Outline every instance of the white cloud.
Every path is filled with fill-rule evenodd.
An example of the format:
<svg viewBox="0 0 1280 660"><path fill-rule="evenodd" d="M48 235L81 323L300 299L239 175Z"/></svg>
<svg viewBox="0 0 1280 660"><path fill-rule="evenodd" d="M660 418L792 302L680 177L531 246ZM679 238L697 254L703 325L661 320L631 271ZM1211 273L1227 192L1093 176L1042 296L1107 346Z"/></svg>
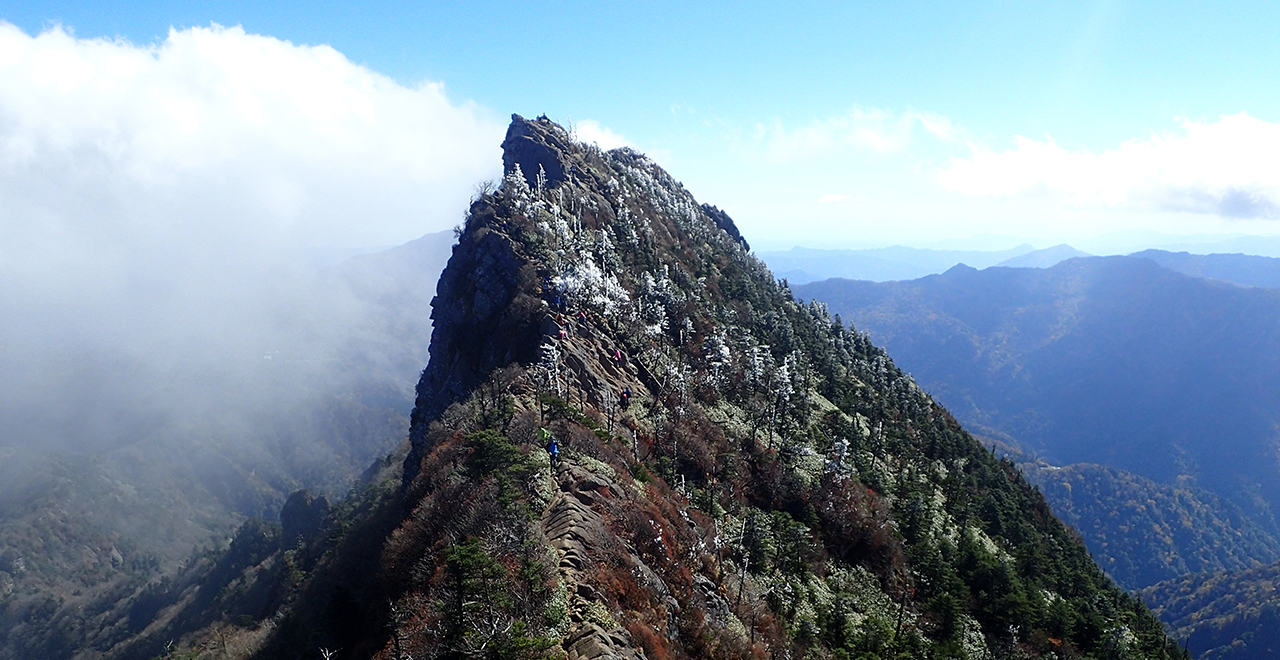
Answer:
<svg viewBox="0 0 1280 660"><path fill-rule="evenodd" d="M825 194L818 199L818 203L823 204L835 204L844 203L854 200L850 195L838 194Z"/></svg>
<svg viewBox="0 0 1280 660"><path fill-rule="evenodd" d="M764 141L766 157L774 163L794 163L827 156L833 152L853 150L869 150L882 154L898 153L907 149L920 129L936 138L948 141L954 139L954 130L948 118L932 113L911 112L895 113L878 109L856 108L847 114L818 120L798 129L788 129L778 120L771 125L759 124L756 128L756 137Z"/></svg>
<svg viewBox="0 0 1280 660"><path fill-rule="evenodd" d="M66 392L87 378L80 368L48 366L87 363L130 365L153 380L128 383L141 397L127 405L148 408L145 398L172 391L179 408L192 403L173 389L172 373L201 373L201 383L237 376L232 357L294 341L288 332L337 335L356 319L338 291L301 302L298 291L308 282L296 259L310 247L389 245L448 228L461 220L476 181L499 175L503 126L474 104L455 102L437 82L410 88L355 64L328 46L304 46L219 26L170 32L164 42L143 46L109 39L78 39L58 27L33 36L0 21L0 319L0 420L11 406L39 407L68 398ZM91 410L98 402L75 401L77 410Z"/></svg>
<svg viewBox="0 0 1280 660"><path fill-rule="evenodd" d="M1280 158L1280 125L1239 113L1211 122L1183 121L1180 133L1129 141L1104 152L1065 149L1050 139L1039 141L1019 136L1011 150L997 153L981 145L971 145L972 156L954 160L937 176L943 188L973 196L1057 195L1070 205L1149 211L1175 211L1218 215L1230 218L1280 218Z"/></svg>
<svg viewBox="0 0 1280 660"><path fill-rule="evenodd" d="M101 39L77 39L57 27L32 38L10 24L0 24L0 212L6 232L34 222L37 208L46 216L39 220L69 234L159 233L169 238L194 235L358 245L397 242L453 225L475 180L495 173L502 127L472 105L451 102L441 85L429 82L413 90L355 64L328 46L301 46L232 28L212 27L170 32L166 41L149 47Z"/></svg>
<svg viewBox="0 0 1280 660"><path fill-rule="evenodd" d="M498 174L502 127L473 105L452 102L438 83L411 89L353 63L328 46L302 46L221 26L171 31L163 42L148 46L104 39L77 39L58 27L30 37L15 26L0 22L0 291L0 316L29 305L28 315L85 319L136 306L138 292L163 290L166 303L183 307L139 311L177 324L176 316L225 315L218 302L258 288L309 247L388 245L447 228L458 222L476 180ZM90 323L85 335L104 335Z"/></svg>
<svg viewBox="0 0 1280 660"><path fill-rule="evenodd" d="M635 145L624 137L603 126L596 120L587 119L573 123L574 137L579 141L585 143L594 143L602 149L607 150L622 147L628 147L635 148Z"/></svg>

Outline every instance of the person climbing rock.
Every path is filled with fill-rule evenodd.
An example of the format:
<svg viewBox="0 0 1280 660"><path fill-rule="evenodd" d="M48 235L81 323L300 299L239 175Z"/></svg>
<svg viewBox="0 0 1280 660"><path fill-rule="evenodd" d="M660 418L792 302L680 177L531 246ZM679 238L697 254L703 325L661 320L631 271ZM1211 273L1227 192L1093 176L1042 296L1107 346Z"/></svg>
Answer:
<svg viewBox="0 0 1280 660"><path fill-rule="evenodd" d="M559 447L554 435L550 433L544 428L540 428L539 431L542 438L546 443L546 450L549 455L551 464L553 468L557 467L558 463Z"/></svg>
<svg viewBox="0 0 1280 660"><path fill-rule="evenodd" d="M623 356L620 349L615 349L615 359L618 365L621 366L623 365Z"/></svg>
<svg viewBox="0 0 1280 660"><path fill-rule="evenodd" d="M622 392L620 396L621 405L624 410L629 408L631 396L631 392L628 386Z"/></svg>

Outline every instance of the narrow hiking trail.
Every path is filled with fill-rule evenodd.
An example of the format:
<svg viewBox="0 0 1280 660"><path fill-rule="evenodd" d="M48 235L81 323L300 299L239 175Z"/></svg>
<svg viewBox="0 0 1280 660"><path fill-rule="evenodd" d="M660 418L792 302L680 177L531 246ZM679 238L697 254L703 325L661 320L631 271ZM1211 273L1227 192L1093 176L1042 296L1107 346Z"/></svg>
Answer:
<svg viewBox="0 0 1280 660"><path fill-rule="evenodd" d="M614 482L606 477L586 470L567 459L560 459L555 476L559 489L543 513L541 521L545 536L558 555L557 572L567 591L567 607L570 627L561 644L569 660L591 660L598 659L641 660L645 658L643 651L633 647L630 634L618 624L589 580L587 572L597 557L603 556L605 545L611 537L606 528L604 517L592 508L592 504L608 497L619 499L625 495Z"/></svg>

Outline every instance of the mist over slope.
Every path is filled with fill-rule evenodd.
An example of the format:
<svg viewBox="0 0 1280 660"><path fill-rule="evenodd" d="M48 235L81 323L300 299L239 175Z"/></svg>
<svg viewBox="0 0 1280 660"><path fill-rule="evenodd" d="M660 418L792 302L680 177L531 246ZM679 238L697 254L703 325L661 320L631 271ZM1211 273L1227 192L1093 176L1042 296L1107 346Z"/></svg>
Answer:
<svg viewBox="0 0 1280 660"><path fill-rule="evenodd" d="M126 633L100 624L144 585L220 550L246 515L275 519L286 496L299 487L340 495L365 468L404 437L414 382L425 361L432 287L443 261L420 275L407 290L312 266L308 255L333 245L385 245L453 224L475 181L497 174L495 143L503 128L472 105L452 99L438 83L406 88L323 46L312 47L216 26L171 31L156 44L136 45L122 39L80 39L56 25L33 37L0 22L0 319L0 583L0 651L19 657L58 657Z"/></svg>
<svg viewBox="0 0 1280 660"><path fill-rule="evenodd" d="M406 436L415 380L427 355L430 298L455 236L444 231L382 253L366 255L295 281L295 289L277 298L282 309L313 311L278 332L279 349L259 351L247 359L251 368L202 383L194 393L168 375L152 373L116 374L141 379L126 385L163 388L169 398L200 397L205 387L215 392L167 415L152 409L152 423L141 427L121 412L141 409L131 386L107 391L80 405L101 412L116 440L76 447L74 435L46 445L5 447L0 466L0 657L65 657L88 648L107 649L133 629L109 624L148 585L173 578L206 553L219 553L246 516L276 520L287 495L301 488L332 496L343 494L374 459L390 451Z"/></svg>

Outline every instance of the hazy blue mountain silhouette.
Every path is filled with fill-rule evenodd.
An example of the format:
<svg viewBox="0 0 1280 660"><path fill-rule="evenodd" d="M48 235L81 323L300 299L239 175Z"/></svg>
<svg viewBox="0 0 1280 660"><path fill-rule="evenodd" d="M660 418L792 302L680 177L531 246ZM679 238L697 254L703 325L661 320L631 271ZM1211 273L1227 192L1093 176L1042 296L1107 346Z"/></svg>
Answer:
<svg viewBox="0 0 1280 660"><path fill-rule="evenodd" d="M1277 424L1280 420L1280 291L1236 286L1174 272L1144 257L1100 257L1070 260L1048 269L992 268L982 271L962 266L914 281L880 283L832 280L794 287L800 297L818 299L888 348L898 362L964 422L1015 438L1026 448L1057 464L1092 462L1121 468L1160 482L1197 484L1230 498L1274 532L1272 509L1280 503L1280 463L1276 459Z"/></svg>
<svg viewBox="0 0 1280 660"><path fill-rule="evenodd" d="M1244 286L1274 288L1280 288L1280 258L1242 254L1193 254L1186 252L1171 252L1160 250L1146 250L1129 256L1150 259L1167 268L1189 275L1229 282Z"/></svg>
<svg viewBox="0 0 1280 660"><path fill-rule="evenodd" d="M1035 251L1031 245L1021 245L1014 248L996 251L923 249L900 246L871 249L837 249L831 250L796 247L786 251L763 252L759 254L778 278L786 279L793 284L801 284L835 277L876 281L908 280L943 272L961 262L981 269Z"/></svg>
<svg viewBox="0 0 1280 660"><path fill-rule="evenodd" d="M1067 244L1061 244L1034 251L1005 260L995 265L1007 267L1017 267L1046 268L1071 258L1093 256L1088 253L1077 249Z"/></svg>

